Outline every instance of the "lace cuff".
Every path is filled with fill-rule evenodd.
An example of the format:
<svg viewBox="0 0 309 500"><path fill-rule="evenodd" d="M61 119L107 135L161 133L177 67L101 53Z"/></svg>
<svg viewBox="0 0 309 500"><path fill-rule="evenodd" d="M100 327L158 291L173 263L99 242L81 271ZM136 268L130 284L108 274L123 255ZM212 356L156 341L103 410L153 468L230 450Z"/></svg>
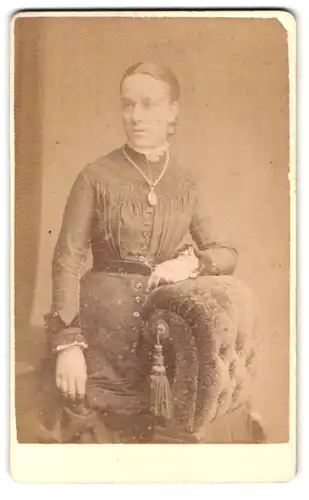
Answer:
<svg viewBox="0 0 309 500"><path fill-rule="evenodd" d="M237 251L230 247L221 245L211 245L203 247L203 250L199 249L195 249L196 256L199 258L200 264L200 275L208 274L213 275L220 275L233 274L237 264Z"/></svg>
<svg viewBox="0 0 309 500"><path fill-rule="evenodd" d="M179 248L173 258L176 259L180 257L186 257L195 256L195 250L193 245L191 244L184 244L183 246Z"/></svg>
<svg viewBox="0 0 309 500"><path fill-rule="evenodd" d="M68 348L76 346L82 348L82 349L86 349L88 347L86 343L84 341L80 341L76 340L72 343L68 344L63 344L59 345L54 349L56 352L60 352L65 350Z"/></svg>
<svg viewBox="0 0 309 500"><path fill-rule="evenodd" d="M76 345L86 349L87 343L81 331L80 325L78 316L75 318L71 324L67 326L58 313L49 313L44 316L45 324L49 342L50 347L53 353L55 353L71 346Z"/></svg>

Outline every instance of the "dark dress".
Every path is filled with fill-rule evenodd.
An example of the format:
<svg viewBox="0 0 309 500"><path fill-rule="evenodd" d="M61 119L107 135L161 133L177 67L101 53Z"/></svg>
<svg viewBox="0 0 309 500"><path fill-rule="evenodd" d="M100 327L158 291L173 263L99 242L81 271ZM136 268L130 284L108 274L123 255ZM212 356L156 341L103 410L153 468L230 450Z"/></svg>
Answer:
<svg viewBox="0 0 309 500"><path fill-rule="evenodd" d="M52 348L84 339L88 346L85 352L88 370L87 402L90 408L97 408L110 414L125 415L134 415L147 410L148 396L145 377L136 350L142 325L141 308L146 295L147 282L153 266L175 257L178 248L189 232L199 249L206 251L211 248L215 253L228 248L234 256L235 250L217 234L207 214L207 198L199 196L195 177L171 157L167 171L156 188L159 203L154 207L150 206L147 199L149 189L146 182L125 157L123 149L119 148L84 168L77 178L70 193L65 210L62 226L53 259L53 294L52 311L58 313L69 327L53 333ZM128 153L146 174L154 179L158 178L165 160L165 155L157 162L149 165L144 156L125 146ZM80 280L81 268L90 246L94 265ZM80 318L79 324L73 322L76 317Z"/></svg>

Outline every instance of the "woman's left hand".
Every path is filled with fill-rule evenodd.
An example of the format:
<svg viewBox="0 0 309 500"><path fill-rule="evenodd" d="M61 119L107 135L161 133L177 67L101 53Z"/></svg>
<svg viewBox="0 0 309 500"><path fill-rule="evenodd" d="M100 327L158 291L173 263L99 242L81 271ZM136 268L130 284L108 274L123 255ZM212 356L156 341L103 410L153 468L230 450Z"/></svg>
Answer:
<svg viewBox="0 0 309 500"><path fill-rule="evenodd" d="M179 282L187 279L196 277L198 274L198 259L194 256L182 256L175 259L166 261L160 264L158 264L152 273L148 281L148 291L152 290L163 284L169 284Z"/></svg>

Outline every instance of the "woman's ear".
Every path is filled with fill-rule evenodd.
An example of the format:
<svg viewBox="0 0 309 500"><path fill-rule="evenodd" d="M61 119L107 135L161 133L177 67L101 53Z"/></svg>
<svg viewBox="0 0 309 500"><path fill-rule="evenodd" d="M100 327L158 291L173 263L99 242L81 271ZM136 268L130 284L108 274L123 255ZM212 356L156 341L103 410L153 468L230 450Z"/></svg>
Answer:
<svg viewBox="0 0 309 500"><path fill-rule="evenodd" d="M174 135L174 134L176 130L177 123L178 107L178 102L172 102L170 105L168 121L168 131L169 135Z"/></svg>
<svg viewBox="0 0 309 500"><path fill-rule="evenodd" d="M178 103L179 102L175 101L170 104L169 122L171 123L175 123L178 113L179 108Z"/></svg>

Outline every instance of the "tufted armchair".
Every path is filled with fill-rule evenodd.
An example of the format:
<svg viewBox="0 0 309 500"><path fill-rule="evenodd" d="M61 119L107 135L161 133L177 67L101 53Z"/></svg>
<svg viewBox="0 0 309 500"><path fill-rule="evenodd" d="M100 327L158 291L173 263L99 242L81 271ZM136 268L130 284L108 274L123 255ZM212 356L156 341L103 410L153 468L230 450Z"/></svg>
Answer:
<svg viewBox="0 0 309 500"><path fill-rule="evenodd" d="M151 293L144 307L145 332L143 336L144 348L149 353L157 341L162 344L167 375L171 390L172 417L167 426L157 426L155 436L156 442L261 442L265 440L264 431L259 419L253 411L252 404L252 382L256 369L256 358L258 344L257 329L257 308L254 296L250 289L233 276L204 276L171 285L162 286Z"/></svg>
<svg viewBox="0 0 309 500"><path fill-rule="evenodd" d="M259 443L265 441L264 430L252 407L252 382L256 369L256 357L258 344L257 327L257 308L253 293L249 288L233 276L201 276L195 279L190 279L171 285L165 285L158 288L149 295L143 309L144 328L142 332L139 353L146 374L151 374L154 347L159 343L162 347L164 366L169 387L171 404L171 418L167 419L157 416L155 422L154 442L161 443ZM17 424L19 439L23 442L37 442L37 430L35 426L36 414L40 412L38 400L43 394L51 408L50 413L54 411L52 401L55 397L55 387L47 392L45 382L33 367L23 364L16 367L16 394ZM26 427L30 421L30 432Z"/></svg>

